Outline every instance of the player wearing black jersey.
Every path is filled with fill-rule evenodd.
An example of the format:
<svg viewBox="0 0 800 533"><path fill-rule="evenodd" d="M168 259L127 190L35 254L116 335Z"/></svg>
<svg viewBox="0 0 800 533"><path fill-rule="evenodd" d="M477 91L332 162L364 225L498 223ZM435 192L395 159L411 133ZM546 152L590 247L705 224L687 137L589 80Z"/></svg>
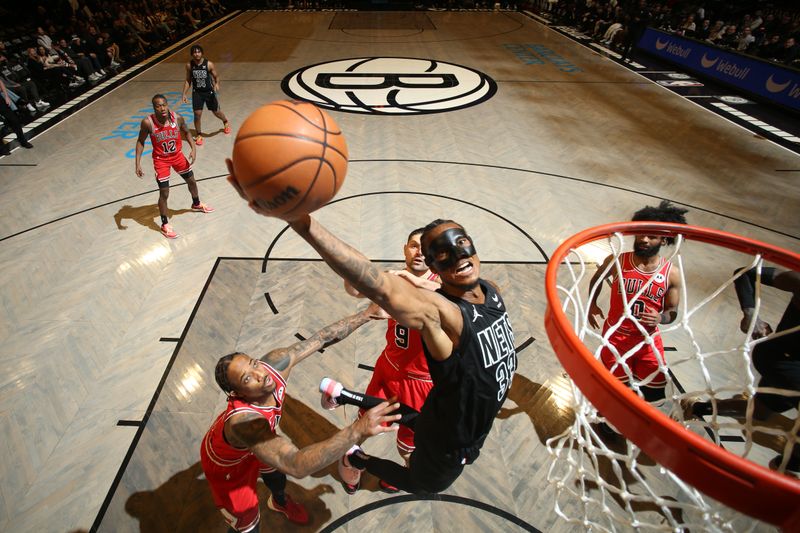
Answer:
<svg viewBox="0 0 800 533"><path fill-rule="evenodd" d="M418 288L397 276L381 271L362 254L330 233L313 218L304 215L289 223L291 227L315 249L333 270L360 292L382 307L401 324L420 331L434 386L415 421L415 450L411 456L409 469L390 461L368 456L358 449L349 456L350 465L362 468L400 489L410 492L439 492L446 489L459 477L465 465L475 460L507 395L517 364L512 331L504 303L493 284L479 278L480 262L471 238L461 225L449 220L437 219L426 226L421 240L427 265L440 276L442 287L436 292ZM228 179L242 194L235 177L231 175ZM255 212L267 215L252 203Z"/></svg>
<svg viewBox="0 0 800 533"><path fill-rule="evenodd" d="M225 115L220 109L218 97L220 82L214 64L203 56L203 48L199 45L193 45L190 51L192 59L186 65L186 77L182 94L182 103L188 103L187 94L190 87L192 88L192 104L196 134L195 142L199 147L204 141L202 136L201 123L203 109L205 105L218 118L223 122L223 132L228 136L232 131L228 120Z"/></svg>
<svg viewBox="0 0 800 533"><path fill-rule="evenodd" d="M792 296L775 331L784 333L756 344L752 350L753 367L761 374L758 389L771 388L786 391L782 394L757 391L753 398L753 418L765 422L774 413L781 413L798 409L798 397L795 392L800 391L800 333L797 329L800 324L800 273L780 268L762 267L760 277L760 284L789 292ZM746 333L754 320L752 335L754 340L773 334L773 328L756 315L756 291L758 276L755 268L751 268L735 280L735 287L742 313L740 329ZM748 410L748 399L730 398L716 400L716 411L718 416L745 418ZM710 402L699 402L689 401L684 405L687 416L712 416L715 406ZM800 474L800 443L783 449L790 452L785 470L796 475ZM770 467L776 469L784 461L783 453L770 462Z"/></svg>

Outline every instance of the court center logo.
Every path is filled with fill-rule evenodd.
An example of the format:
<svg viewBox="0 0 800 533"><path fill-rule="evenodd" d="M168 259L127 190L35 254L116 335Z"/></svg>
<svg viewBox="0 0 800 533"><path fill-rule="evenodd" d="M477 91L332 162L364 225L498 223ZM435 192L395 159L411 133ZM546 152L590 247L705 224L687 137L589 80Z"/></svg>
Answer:
<svg viewBox="0 0 800 533"><path fill-rule="evenodd" d="M384 57L369 57L338 60L304 67L289 74L282 80L282 89L290 97L312 103L326 109L345 112L382 115L413 115L446 112L473 106L490 99L497 92L497 83L487 75L471 68L431 59Z"/></svg>

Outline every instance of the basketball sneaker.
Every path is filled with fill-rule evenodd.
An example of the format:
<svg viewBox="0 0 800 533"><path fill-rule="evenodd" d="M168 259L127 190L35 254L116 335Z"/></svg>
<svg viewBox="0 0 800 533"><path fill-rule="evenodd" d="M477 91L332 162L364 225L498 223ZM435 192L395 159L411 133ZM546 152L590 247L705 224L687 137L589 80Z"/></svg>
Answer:
<svg viewBox="0 0 800 533"><path fill-rule="evenodd" d="M359 446L355 445L338 461L337 466L342 485L346 493L352 495L357 491L360 485L361 474L362 470L351 465L349 461L349 457L356 452L364 453Z"/></svg>
<svg viewBox="0 0 800 533"><path fill-rule="evenodd" d="M203 137L199 135L195 138L195 144L198 146L202 146L204 142Z"/></svg>
<svg viewBox="0 0 800 533"><path fill-rule="evenodd" d="M392 485L381 479L379 482L379 486L381 490L385 493L391 494L395 494L400 492L400 489Z"/></svg>
<svg viewBox="0 0 800 533"><path fill-rule="evenodd" d="M170 239L174 239L178 237L178 235L173 229L170 224L162 224L161 227L161 232L165 237Z"/></svg>
<svg viewBox="0 0 800 533"><path fill-rule="evenodd" d="M215 209L208 205L203 203L198 203L200 204L193 204L191 207L192 210L197 212L210 213L215 211Z"/></svg>
<svg viewBox="0 0 800 533"><path fill-rule="evenodd" d="M784 473L788 476L796 478L800 477L800 459L794 457L790 457ZM784 459L782 454L773 458L768 464L768 465L771 470L778 471Z"/></svg>
<svg viewBox="0 0 800 533"><path fill-rule="evenodd" d="M309 516L305 508L301 504L294 502L288 494L285 494L285 505L281 506L276 502L271 494L270 495L267 502L268 509L281 513L291 522L302 525L309 523Z"/></svg>
<svg viewBox="0 0 800 533"><path fill-rule="evenodd" d="M224 127L223 132L225 135L230 135L232 130L229 123L225 123Z"/></svg>
<svg viewBox="0 0 800 533"><path fill-rule="evenodd" d="M329 410L333 410L340 406L341 404L337 402L336 398L338 398L343 388L342 384L326 377L320 382L319 389L321 393L321 405L323 409Z"/></svg>

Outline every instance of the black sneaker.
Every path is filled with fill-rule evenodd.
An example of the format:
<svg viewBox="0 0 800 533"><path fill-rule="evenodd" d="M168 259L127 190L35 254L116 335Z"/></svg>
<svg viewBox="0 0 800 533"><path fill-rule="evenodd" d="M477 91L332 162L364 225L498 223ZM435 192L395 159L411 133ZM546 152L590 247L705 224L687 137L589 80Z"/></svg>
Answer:
<svg viewBox="0 0 800 533"><path fill-rule="evenodd" d="M24 140L19 141L19 142L21 146L27 149L32 149L33 147L33 146L29 141L25 140Z"/></svg>

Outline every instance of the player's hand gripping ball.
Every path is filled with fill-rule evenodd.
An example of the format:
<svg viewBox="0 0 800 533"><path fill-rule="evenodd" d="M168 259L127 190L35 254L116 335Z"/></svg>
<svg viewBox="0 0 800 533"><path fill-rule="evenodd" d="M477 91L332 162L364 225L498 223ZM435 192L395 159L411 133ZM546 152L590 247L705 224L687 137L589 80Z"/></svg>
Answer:
<svg viewBox="0 0 800 533"><path fill-rule="evenodd" d="M275 101L258 109L247 118L238 131L233 149L231 181L257 211L265 215L288 220L293 220L316 210L331 200L344 182L348 160L348 151L343 133L331 117L323 110L309 103L293 101Z"/></svg>

